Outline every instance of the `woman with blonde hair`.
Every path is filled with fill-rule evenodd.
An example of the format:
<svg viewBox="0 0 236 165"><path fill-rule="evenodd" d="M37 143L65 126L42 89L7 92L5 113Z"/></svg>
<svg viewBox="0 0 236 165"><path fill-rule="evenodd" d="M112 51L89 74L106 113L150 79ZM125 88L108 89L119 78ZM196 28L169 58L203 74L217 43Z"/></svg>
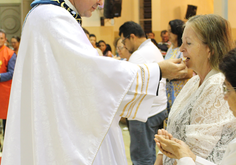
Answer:
<svg viewBox="0 0 236 165"><path fill-rule="evenodd" d="M178 164L176 165L195 165L195 163L199 163L203 165L215 165L215 164L207 160L202 158L195 155L184 142L177 139L173 138L171 134L164 130L159 130L159 135L155 135L156 139L155 140L159 149L169 157L173 158L178 159ZM225 76L225 81L223 85L223 90L224 98L228 103L235 117L236 117L236 72L235 68L236 62L236 48L229 52L220 64L219 66L221 71ZM235 165L236 159L236 138L230 142L224 155L223 159L220 164L223 165Z"/></svg>
<svg viewBox="0 0 236 165"><path fill-rule="evenodd" d="M194 154L217 164L219 164L223 157L223 155L229 142L236 136L236 123L233 114L231 112L222 92L222 85L224 81L224 75L219 71L218 67L225 54L232 49L233 44L229 24L226 20L219 16L211 14L207 15L198 15L191 18L186 22L182 38L183 42L180 48L186 60L187 67L193 69L197 74L188 81L182 89L176 99L171 109L168 119L167 131L176 138L185 142ZM155 165L172 165L176 160L166 157L159 152Z"/></svg>

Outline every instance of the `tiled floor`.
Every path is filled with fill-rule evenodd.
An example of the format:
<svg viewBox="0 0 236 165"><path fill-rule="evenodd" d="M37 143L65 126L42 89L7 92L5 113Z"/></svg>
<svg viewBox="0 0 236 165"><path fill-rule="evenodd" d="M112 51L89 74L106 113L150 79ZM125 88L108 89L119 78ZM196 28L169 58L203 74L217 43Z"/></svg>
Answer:
<svg viewBox="0 0 236 165"><path fill-rule="evenodd" d="M132 165L131 159L130 156L130 147L129 149L130 145L130 140L129 131L127 130L123 130L124 126L125 128L126 126L127 125L120 123L120 125L122 132L124 142L126 155L127 159L128 165Z"/></svg>
<svg viewBox="0 0 236 165"><path fill-rule="evenodd" d="M121 123L120 121L120 126L122 131L124 143L126 155L127 160L128 164L128 165L132 165L132 162L130 156L130 147L129 149L130 145L130 137L129 132L128 130L124 131L123 128L127 126L126 125ZM158 152L158 148L156 146L156 152Z"/></svg>

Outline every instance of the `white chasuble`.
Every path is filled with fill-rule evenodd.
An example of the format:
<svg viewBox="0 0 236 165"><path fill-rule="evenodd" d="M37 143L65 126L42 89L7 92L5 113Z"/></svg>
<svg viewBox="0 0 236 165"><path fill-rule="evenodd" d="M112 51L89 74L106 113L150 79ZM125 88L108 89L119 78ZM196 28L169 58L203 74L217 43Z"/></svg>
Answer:
<svg viewBox="0 0 236 165"><path fill-rule="evenodd" d="M114 147L114 146L123 144L123 140L118 129L119 116L125 116L129 118L144 121L148 118L148 110L144 111L138 110L143 108L150 109L155 96L160 76L158 64L137 65L122 61L115 60L111 58L99 56L96 50L92 46L83 31L81 27L68 11L60 7L52 5L38 5L29 15L24 26L14 74L10 100L2 160L2 165L80 165L103 164L100 157L96 157L96 155L110 155L109 149L104 148L108 145L113 152L111 164L115 163L117 158L124 157L119 149L123 149L124 147ZM112 130L108 129L112 126ZM115 135L118 131L119 135Z"/></svg>

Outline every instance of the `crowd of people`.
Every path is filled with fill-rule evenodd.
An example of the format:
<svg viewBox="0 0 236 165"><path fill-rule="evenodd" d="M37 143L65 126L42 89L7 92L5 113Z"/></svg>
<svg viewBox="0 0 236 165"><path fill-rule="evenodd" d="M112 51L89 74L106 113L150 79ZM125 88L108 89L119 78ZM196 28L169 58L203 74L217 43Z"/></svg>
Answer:
<svg viewBox="0 0 236 165"><path fill-rule="evenodd" d="M17 56L20 42L20 37L13 36L11 39L11 40L10 44L9 44L6 33L3 29L0 29L0 119L2 119L3 136L4 138L5 129L6 125L7 113L10 95L11 86L13 74L15 66Z"/></svg>
<svg viewBox="0 0 236 165"><path fill-rule="evenodd" d="M89 40L93 46L98 52L99 55L102 56L111 57L120 60L129 60L125 57L122 57L120 50L121 47L117 46L118 40L119 42L120 37L115 38L113 44L115 48L115 49L113 52L111 46L102 39L98 41L97 42L97 38L95 34L91 33L85 28L83 26L83 29L89 39ZM155 34L152 32L146 33L145 35L146 39L151 39L151 40L154 44L161 52L162 56L165 58L168 49L170 51L169 47L170 49L172 42L168 39L171 37L171 33L166 30L162 30L164 31L161 31L161 35L160 35L162 40L159 42L158 43L155 39ZM175 58L179 58L179 56L178 56ZM181 39L180 40L181 42ZM172 58L173 60L173 57Z"/></svg>
<svg viewBox="0 0 236 165"><path fill-rule="evenodd" d="M130 154L133 165L188 165L201 164L206 165L221 164L234 165L236 161L236 117L236 81L235 77L236 51L228 21L221 17L213 14L197 15L188 19L186 23L179 19L169 20L166 30L160 31L161 41L157 43L154 32L146 33L139 24L129 20L119 27L119 35L113 43L116 50L112 51L111 46L102 39L98 40L96 35L81 27L81 16L90 17L93 9L102 4L103 0L90 1L82 0L37 0L32 3L33 9L27 17L21 37L13 36L8 45L6 32L0 28L0 117L3 121L3 129L5 134L2 164L26 165L39 164L49 165L54 164L63 165L67 164L120 165L127 164L121 130L118 123L122 117L126 120L130 137ZM164 122L168 123L166 128L162 130ZM155 146L159 148L158 154Z"/></svg>

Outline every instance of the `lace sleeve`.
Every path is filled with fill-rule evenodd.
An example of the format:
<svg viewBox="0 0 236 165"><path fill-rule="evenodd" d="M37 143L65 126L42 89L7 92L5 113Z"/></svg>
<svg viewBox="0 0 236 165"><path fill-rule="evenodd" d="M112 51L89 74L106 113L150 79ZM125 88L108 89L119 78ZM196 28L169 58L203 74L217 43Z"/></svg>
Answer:
<svg viewBox="0 0 236 165"><path fill-rule="evenodd" d="M222 88L222 84L224 80L224 76L219 73L212 76L199 87L199 78L197 77L192 78L184 87L179 94L176 99L170 113L168 121L168 127L167 129L174 137L184 141L196 155L215 163L219 164L222 159L227 146L230 141L235 137L236 131L236 123L233 115L229 108L228 104L223 98ZM165 157L164 161L166 165L173 163L173 160Z"/></svg>
<svg viewBox="0 0 236 165"><path fill-rule="evenodd" d="M186 142L190 145L193 152L206 159L212 152L215 147L218 148L214 150L220 150L225 151L227 144L226 142L222 142L222 145L216 146L219 140L223 140L222 137L227 135L222 132L228 130L225 125L232 122L233 118L232 114L229 109L227 102L223 98L221 86L217 85L212 85L207 89L203 92L201 94L198 98L193 104L192 109L193 109L190 118L190 125L186 125ZM227 139L231 139L229 134L227 134L228 137L223 137Z"/></svg>

